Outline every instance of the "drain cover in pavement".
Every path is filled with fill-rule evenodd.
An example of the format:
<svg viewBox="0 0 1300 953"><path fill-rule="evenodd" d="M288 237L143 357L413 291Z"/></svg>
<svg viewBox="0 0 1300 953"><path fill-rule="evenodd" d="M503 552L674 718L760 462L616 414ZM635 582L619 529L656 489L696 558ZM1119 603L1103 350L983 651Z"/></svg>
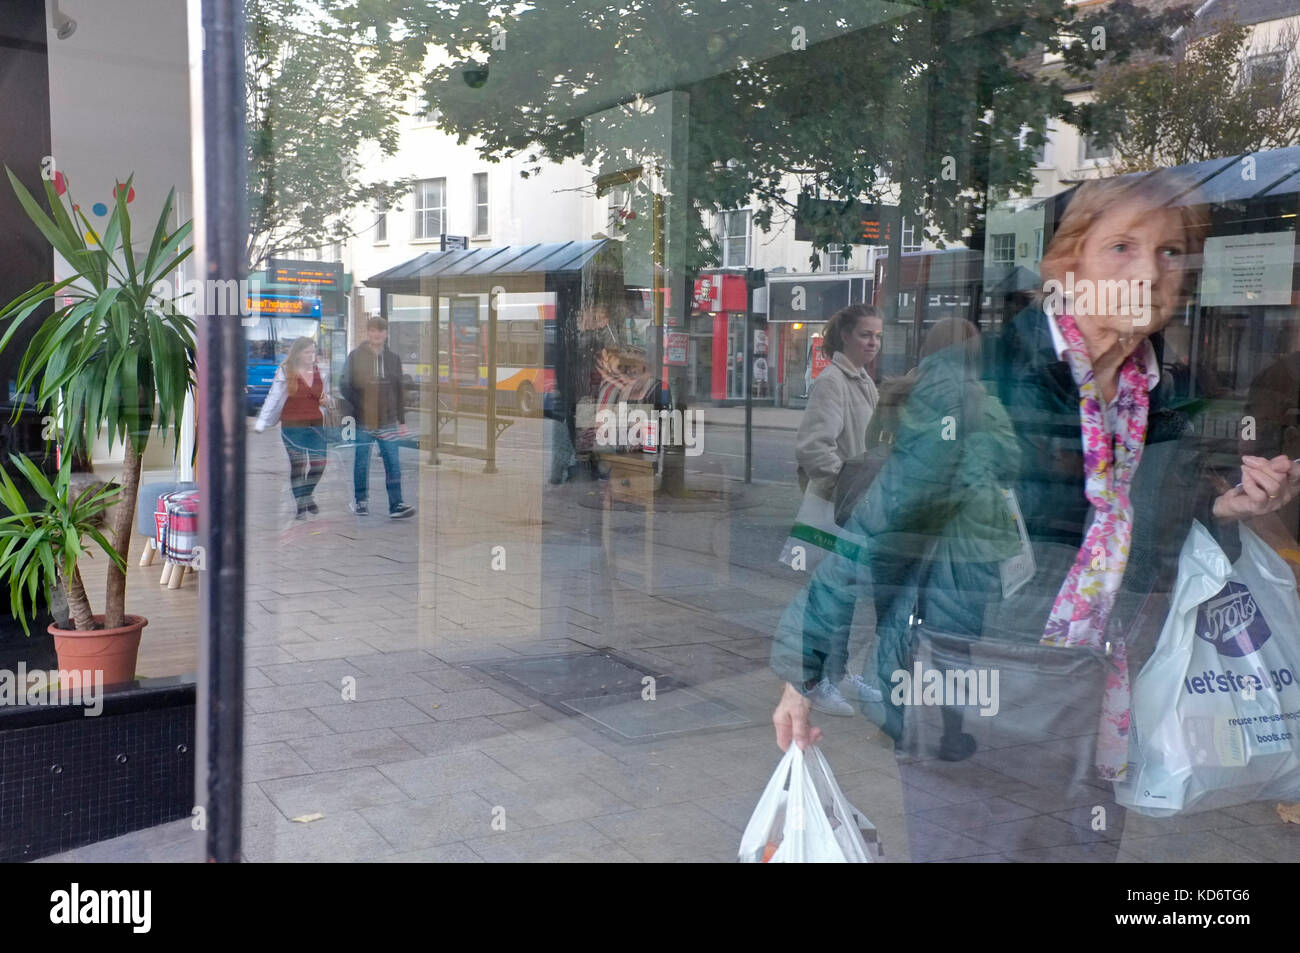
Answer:
<svg viewBox="0 0 1300 953"><path fill-rule="evenodd" d="M644 740L690 732L740 727L751 721L735 707L682 686L677 680L646 668L607 650L583 653L483 661L473 666L496 678L506 680L558 711L586 716L599 726L625 740ZM645 676L654 677L654 701L642 698Z"/></svg>
<svg viewBox="0 0 1300 953"><path fill-rule="evenodd" d="M668 680L657 673L647 671L607 651L593 652L479 662L477 666L494 676L512 681L543 701L608 694L640 694L645 675L653 675L657 683Z"/></svg>

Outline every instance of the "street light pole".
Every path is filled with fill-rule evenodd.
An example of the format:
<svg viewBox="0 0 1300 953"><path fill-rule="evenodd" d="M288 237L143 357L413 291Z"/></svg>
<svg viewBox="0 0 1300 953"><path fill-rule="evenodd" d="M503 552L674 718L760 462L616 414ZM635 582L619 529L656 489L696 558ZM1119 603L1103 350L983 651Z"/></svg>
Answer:
<svg viewBox="0 0 1300 953"><path fill-rule="evenodd" d="M745 390L744 461L744 480L746 484L752 483L752 425L754 380L752 376L754 324L753 305L754 290L766 284L766 272L761 269L747 268L745 272L746 300L744 346L742 357L743 372L742 379Z"/></svg>

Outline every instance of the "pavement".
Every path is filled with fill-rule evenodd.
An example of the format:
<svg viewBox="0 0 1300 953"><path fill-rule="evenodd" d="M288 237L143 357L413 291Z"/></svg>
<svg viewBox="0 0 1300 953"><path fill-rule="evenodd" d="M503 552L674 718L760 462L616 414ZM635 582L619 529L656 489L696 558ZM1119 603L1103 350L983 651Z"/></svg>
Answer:
<svg viewBox="0 0 1300 953"><path fill-rule="evenodd" d="M752 424L755 429L797 431L804 412L800 409L766 406L753 406L752 411ZM715 406L706 404L696 408L703 411L706 426L720 426L745 427L745 406Z"/></svg>
<svg viewBox="0 0 1300 953"><path fill-rule="evenodd" d="M246 694L242 853L251 862L394 861L734 862L741 834L779 758L769 719L781 687L766 666L771 632L803 579L775 562L799 496L793 484L738 485L723 474L689 474L712 498L692 507L603 508L600 483L550 485L541 420L520 420L502 438L497 474L484 474L481 461L447 457L435 468L416 450L402 450L405 493L420 508L414 520L385 519L382 465L371 461L371 517L351 515L351 448L334 452L317 495L322 516L307 522L294 521L278 434L249 434ZM1122 861L1300 861L1300 825L1283 825L1267 803L1162 821L1129 816L1121 845ZM864 718L821 718L823 749L847 798L876 824L886 863L908 860L902 787L891 747ZM187 819L55 856L48 861L200 861L203 835ZM1020 780L991 770L981 774L1022 817L1060 810L1019 796ZM958 784L908 794L928 799L936 815L974 795ZM1074 860L1045 823L1042 844L1026 860ZM861 657L870 618L856 622L851 647ZM972 860L988 849L954 830Z"/></svg>

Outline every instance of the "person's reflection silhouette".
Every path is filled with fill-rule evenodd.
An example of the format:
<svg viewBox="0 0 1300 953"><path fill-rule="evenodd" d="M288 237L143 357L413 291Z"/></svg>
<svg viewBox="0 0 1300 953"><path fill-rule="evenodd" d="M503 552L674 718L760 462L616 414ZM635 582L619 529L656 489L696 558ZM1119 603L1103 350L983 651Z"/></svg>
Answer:
<svg viewBox="0 0 1300 953"><path fill-rule="evenodd" d="M903 710L895 673L912 671L911 629L917 618L926 617L941 623L941 631L980 632L986 595L997 589L1001 562L1015 554L1019 539L1000 489L1014 478L1019 455L1010 421L998 401L981 385L981 347L977 329L962 318L937 323L923 343L921 364L891 388L902 390L890 457L854 510L847 529L869 540L864 550L850 553L847 547L822 564L782 620L772 658L779 675L807 690L834 643L845 639L857 599L870 597L874 601L877 639L876 671L864 676L880 685L884 700L864 709L895 742L903 739ZM961 713L945 708L938 756L955 761L970 756L974 741L961 730ZM965 647L957 643L945 646L956 661L962 659Z"/></svg>
<svg viewBox="0 0 1300 953"><path fill-rule="evenodd" d="M853 516L868 537L867 554L883 614L880 643L907 657L898 640L909 605L917 610L911 632L919 659L945 678L941 693L904 704L898 757L912 858L1116 860L1125 817L1111 784L1128 777L1130 714L1129 680L1159 635L1183 542L1194 519L1215 533L1232 556L1235 521L1275 513L1300 495L1300 462L1243 455L1237 485L1224 491L1215 484L1213 462L1179 398L1162 332L1182 310L1210 219L1186 180L1163 174L1086 182L1069 201L1042 261L1044 295L1002 329L987 380L1011 420L1019 461L1005 459L1005 429L994 401L980 398L978 413L964 408L981 389L959 369L928 398L919 379L906 411L924 424L911 441L901 440ZM789 683L773 716L779 745L817 740L795 681L816 665L819 630L837 621L833 612L804 626L792 650L779 638L772 664ZM999 679L986 707L959 726L942 705L959 706L949 675ZM811 610L825 600L828 581L814 576L807 599ZM1001 530L1008 521L1026 534L1020 544ZM940 417L956 439L945 446L935 420ZM1003 480L1011 484L1002 509L993 508ZM960 767L937 761L973 753Z"/></svg>

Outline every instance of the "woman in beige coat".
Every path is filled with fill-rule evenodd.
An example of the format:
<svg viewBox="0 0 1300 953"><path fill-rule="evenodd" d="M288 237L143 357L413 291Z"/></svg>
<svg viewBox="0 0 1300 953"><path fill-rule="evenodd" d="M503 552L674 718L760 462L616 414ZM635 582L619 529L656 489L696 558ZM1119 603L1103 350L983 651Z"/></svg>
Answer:
<svg viewBox="0 0 1300 953"><path fill-rule="evenodd" d="M878 388L866 368L873 365L882 345L883 319L875 307L862 304L848 306L832 316L823 337L822 349L831 362L815 380L796 438L796 456L801 487L827 500L833 499L836 480L846 461L866 451L866 431L878 401ZM847 643L827 661L825 678L807 694L814 708L828 714L851 715L855 711L837 686L846 677ZM858 676L852 676L846 681L850 694L866 701L880 701L880 692Z"/></svg>
<svg viewBox="0 0 1300 953"><path fill-rule="evenodd" d="M882 343L883 323L878 311L869 305L857 304L843 309L831 317L823 337L822 349L831 362L815 380L796 438L796 455L802 489L811 483L814 492L826 499L833 499L836 480L844 462L864 452L867 427L878 400L877 388L866 368L874 363Z"/></svg>

